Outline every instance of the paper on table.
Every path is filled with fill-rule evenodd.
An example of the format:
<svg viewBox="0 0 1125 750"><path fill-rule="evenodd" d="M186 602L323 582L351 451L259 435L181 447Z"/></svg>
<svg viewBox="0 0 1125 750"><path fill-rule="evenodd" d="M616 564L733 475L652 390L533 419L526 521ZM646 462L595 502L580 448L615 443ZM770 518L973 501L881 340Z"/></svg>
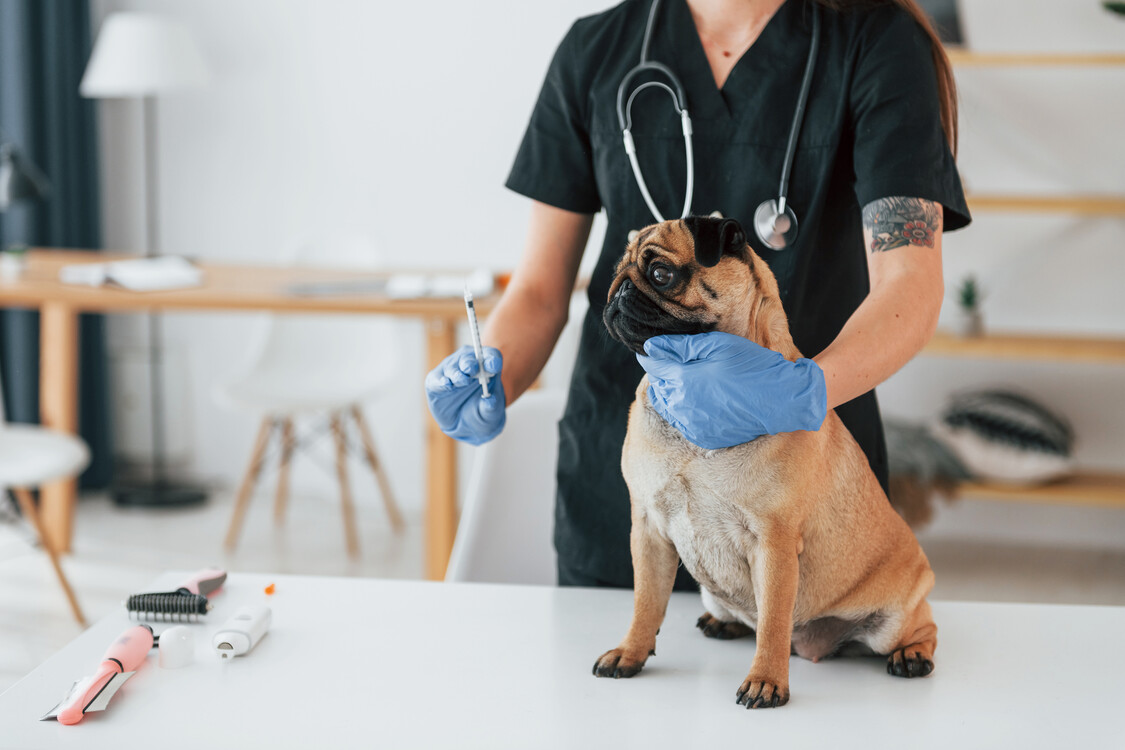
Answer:
<svg viewBox="0 0 1125 750"><path fill-rule="evenodd" d="M59 278L62 283L95 286L112 283L132 291L152 291L201 286L204 273L185 259L177 256L162 256L151 258L141 258L107 263L75 264L62 267L59 272Z"/></svg>
<svg viewBox="0 0 1125 750"><path fill-rule="evenodd" d="M386 294L388 279L374 279L319 282L300 282L292 284L286 287L286 293L302 297L324 297L341 296L382 295Z"/></svg>
<svg viewBox="0 0 1125 750"><path fill-rule="evenodd" d="M304 297L323 297L361 295L379 295L394 299L406 299L446 297L461 297L467 282L474 296L486 296L494 290L495 285L492 273L486 270L478 270L467 276L448 275L396 274L386 278L363 279L320 282L298 282L285 287L288 294Z"/></svg>
<svg viewBox="0 0 1125 750"><path fill-rule="evenodd" d="M467 276L449 274L435 275L409 274L399 274L389 278L386 287L387 296L393 299L405 299L423 297L462 297L467 285L474 296L482 297L491 293L495 287L493 273L480 268Z"/></svg>

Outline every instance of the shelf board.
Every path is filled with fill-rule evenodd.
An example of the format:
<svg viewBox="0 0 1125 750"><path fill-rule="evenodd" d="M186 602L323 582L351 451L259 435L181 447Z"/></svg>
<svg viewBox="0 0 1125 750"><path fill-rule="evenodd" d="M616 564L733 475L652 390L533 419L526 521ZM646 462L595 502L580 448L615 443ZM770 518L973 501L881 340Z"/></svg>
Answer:
<svg viewBox="0 0 1125 750"><path fill-rule="evenodd" d="M1125 508L1125 474L1102 472L1080 472L1068 478L1041 485L1024 486L982 482L966 482L958 485L958 492L962 496L1000 501L1087 505Z"/></svg>
<svg viewBox="0 0 1125 750"><path fill-rule="evenodd" d="M1022 213L1059 213L1079 215L1114 216L1125 216L1125 197L1083 195L1061 196L1032 196L1013 194L973 194L966 196L971 212L999 212Z"/></svg>
<svg viewBox="0 0 1125 750"><path fill-rule="evenodd" d="M1080 361L1102 363L1125 363L1125 337L1095 337L1081 336L991 333L976 337L964 337L938 330L925 348L924 352L931 355L999 359L1011 359L1057 361Z"/></svg>
<svg viewBox="0 0 1125 750"><path fill-rule="evenodd" d="M1068 67L1072 66L1091 67L1108 67L1125 66L1125 54L1119 53L1015 53L983 52L947 47L946 51L953 65L964 67L996 67L1007 66Z"/></svg>

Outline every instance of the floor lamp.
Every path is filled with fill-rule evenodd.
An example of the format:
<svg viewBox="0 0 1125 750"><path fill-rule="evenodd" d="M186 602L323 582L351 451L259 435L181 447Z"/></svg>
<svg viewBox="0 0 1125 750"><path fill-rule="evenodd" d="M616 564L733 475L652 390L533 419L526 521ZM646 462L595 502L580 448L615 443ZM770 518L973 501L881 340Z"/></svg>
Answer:
<svg viewBox="0 0 1125 750"><path fill-rule="evenodd" d="M13 204L21 201L45 199L49 194L50 188L49 181L32 161L24 155L14 142L8 142L0 130L0 212L4 212Z"/></svg>
<svg viewBox="0 0 1125 750"><path fill-rule="evenodd" d="M47 178L31 160L25 156L15 143L7 140L4 133L0 130L0 213L6 213L13 204L46 199L49 195L50 184ZM28 247L20 242L0 249L0 279L19 276L23 271L26 260L25 252Z"/></svg>
<svg viewBox="0 0 1125 750"><path fill-rule="evenodd" d="M171 91L202 86L206 81L206 71L200 51L186 28L165 17L133 12L111 14L104 20L79 88L83 97L142 99L146 224L146 257L159 255L159 214L156 127L156 98ZM171 482L166 473L165 417L163 391L163 347L161 317L155 312L148 315L152 447L153 457L152 476L149 481L120 485L112 492L118 505L176 506L200 503L206 499L205 491Z"/></svg>

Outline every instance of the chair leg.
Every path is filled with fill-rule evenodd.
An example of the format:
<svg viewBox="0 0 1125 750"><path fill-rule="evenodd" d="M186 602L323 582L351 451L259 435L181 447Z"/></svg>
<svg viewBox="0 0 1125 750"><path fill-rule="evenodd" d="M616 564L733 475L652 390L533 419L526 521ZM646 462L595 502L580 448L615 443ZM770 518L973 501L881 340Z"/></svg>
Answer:
<svg viewBox="0 0 1125 750"><path fill-rule="evenodd" d="M249 500L262 467L264 453L268 444L274 423L273 417L266 416L262 421L248 467L237 495L234 511L225 541L225 546L229 551L233 551L236 545Z"/></svg>
<svg viewBox="0 0 1125 750"><path fill-rule="evenodd" d="M285 417L281 424L281 454L276 497L275 502L275 523L279 525L284 522L289 486L289 466L294 446L293 423L291 417Z"/></svg>
<svg viewBox="0 0 1125 750"><path fill-rule="evenodd" d="M23 514L32 524L36 531L44 548L48 555L74 615L79 624L85 629L87 623L71 587L62 569L56 552L43 527L31 493L25 488L15 488L13 491Z"/></svg>
<svg viewBox="0 0 1125 750"><path fill-rule="evenodd" d="M345 533L348 555L353 558L358 556L359 550L358 538L355 526L354 510L347 475L347 450L346 437L339 411L331 416L331 428L335 437L337 458L337 470L340 487Z"/></svg>
<svg viewBox="0 0 1125 750"><path fill-rule="evenodd" d="M398 508L387 477L382 465L378 458L373 439L363 416L361 409L357 406L353 406L351 410L352 416L358 427L364 447L366 459L374 474L378 483L388 516L395 532L401 532L404 527L403 519Z"/></svg>

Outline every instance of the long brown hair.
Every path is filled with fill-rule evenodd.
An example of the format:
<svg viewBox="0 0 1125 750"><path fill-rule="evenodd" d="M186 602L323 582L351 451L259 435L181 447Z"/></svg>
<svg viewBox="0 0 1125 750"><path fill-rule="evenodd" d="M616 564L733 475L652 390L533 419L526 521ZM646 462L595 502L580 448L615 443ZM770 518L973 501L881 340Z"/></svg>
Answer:
<svg viewBox="0 0 1125 750"><path fill-rule="evenodd" d="M932 55L937 78L938 91L940 100L942 128L955 158L957 153L958 133L958 109L956 87L951 63L939 38L929 18L915 0L883 0L893 3L908 12L925 31L931 40ZM821 5L832 10L842 10L858 6L877 4L872 0L815 0Z"/></svg>

